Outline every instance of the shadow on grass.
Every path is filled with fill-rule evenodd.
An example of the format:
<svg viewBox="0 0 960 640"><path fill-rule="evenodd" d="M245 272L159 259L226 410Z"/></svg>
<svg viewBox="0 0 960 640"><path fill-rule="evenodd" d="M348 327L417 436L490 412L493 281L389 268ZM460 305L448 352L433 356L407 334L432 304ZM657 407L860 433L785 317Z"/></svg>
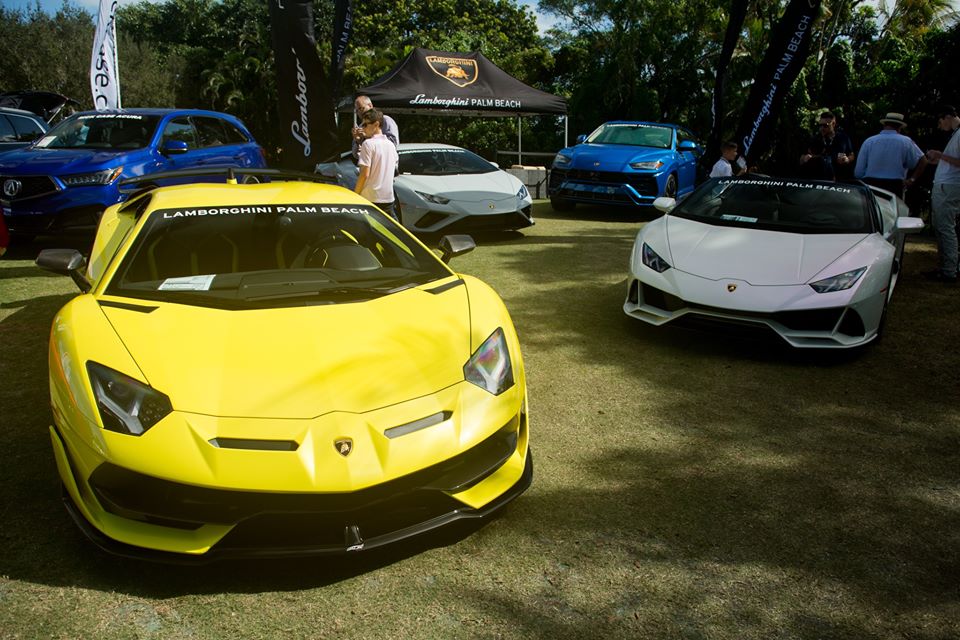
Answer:
<svg viewBox="0 0 960 640"><path fill-rule="evenodd" d="M552 224L521 239L508 239L463 258L465 269L494 284L506 301L521 335L531 400L531 434L539 471L531 490L503 513L492 536L472 527L427 536L403 547L331 561L232 563L199 568L159 567L103 556L79 536L59 504L56 474L43 425L29 424L46 401L45 332L58 300L32 302L0 325L43 326L43 340L26 339L21 356L0 355L0 367L23 369L19 397L0 389L3 406L34 405L11 419L4 410L2 443L10 459L0 472L5 544L0 554L0 573L22 580L163 598L178 594L291 590L327 585L397 563L434 548L449 562L479 537L497 569L517 565L536 571L530 588L469 586L447 597L463 597L492 619L510 621L518 638L631 637L730 637L739 624L754 631L744 637L955 638L960 556L958 352L950 342L960 305L954 293L919 282L912 255L892 303L885 342L858 351L802 352L778 343L646 325L622 314L626 269L636 224L592 221L575 225ZM591 602L593 591L609 597Z"/></svg>

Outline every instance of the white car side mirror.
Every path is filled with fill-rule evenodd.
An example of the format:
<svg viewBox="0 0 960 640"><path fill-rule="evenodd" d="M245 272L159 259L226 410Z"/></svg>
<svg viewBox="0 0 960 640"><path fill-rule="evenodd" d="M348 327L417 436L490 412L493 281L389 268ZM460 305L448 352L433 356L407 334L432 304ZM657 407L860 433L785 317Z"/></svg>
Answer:
<svg viewBox="0 0 960 640"><path fill-rule="evenodd" d="M915 233L921 231L924 227L924 223L921 218L917 217L902 216L897 218L896 223L896 230L902 233Z"/></svg>
<svg viewBox="0 0 960 640"><path fill-rule="evenodd" d="M676 206L677 202L675 198L669 197L658 197L653 202L654 207L664 213L669 213Z"/></svg>

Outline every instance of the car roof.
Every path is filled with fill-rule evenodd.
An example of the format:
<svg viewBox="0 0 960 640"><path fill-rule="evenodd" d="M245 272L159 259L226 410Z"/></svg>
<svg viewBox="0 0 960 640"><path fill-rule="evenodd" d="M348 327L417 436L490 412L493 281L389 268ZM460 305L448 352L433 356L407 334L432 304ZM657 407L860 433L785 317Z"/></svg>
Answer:
<svg viewBox="0 0 960 640"><path fill-rule="evenodd" d="M343 187L319 182L303 181L276 181L267 183L246 184L212 183L207 182L176 185L155 188L148 193L151 199L147 210L178 208L201 209L209 207L236 207L261 205L308 204L357 204L371 206L369 202L357 194Z"/></svg>
<svg viewBox="0 0 960 640"><path fill-rule="evenodd" d="M461 147L440 143L402 143L398 145L398 151L432 150L437 149L466 150Z"/></svg>
<svg viewBox="0 0 960 640"><path fill-rule="evenodd" d="M16 115L29 117L34 120L41 121L43 120L36 114L30 111L26 110L8 107L0 107L0 113L3 113Z"/></svg>

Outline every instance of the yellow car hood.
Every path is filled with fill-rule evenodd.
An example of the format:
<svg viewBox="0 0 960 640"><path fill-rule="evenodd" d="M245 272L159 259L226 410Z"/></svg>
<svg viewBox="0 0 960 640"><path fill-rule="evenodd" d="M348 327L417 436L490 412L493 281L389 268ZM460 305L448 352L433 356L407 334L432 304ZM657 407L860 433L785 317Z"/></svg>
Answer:
<svg viewBox="0 0 960 640"><path fill-rule="evenodd" d="M152 387L168 395L175 410L219 416L309 419L332 411L365 412L432 393L463 380L462 368L470 355L470 315L466 287L460 286L439 293L410 289L370 301L266 310L224 310L136 300L137 310L106 304L101 308Z"/></svg>

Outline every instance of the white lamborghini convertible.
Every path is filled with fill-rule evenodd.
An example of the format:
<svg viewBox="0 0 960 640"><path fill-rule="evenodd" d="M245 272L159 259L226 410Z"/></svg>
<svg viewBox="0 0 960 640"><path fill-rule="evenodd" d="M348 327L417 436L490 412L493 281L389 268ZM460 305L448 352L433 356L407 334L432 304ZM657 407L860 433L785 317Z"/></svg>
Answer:
<svg viewBox="0 0 960 640"><path fill-rule="evenodd" d="M727 325L773 331L794 347L845 348L866 344L879 336L902 263L905 234L923 229L922 220L908 216L905 202L888 192L865 185L756 177L709 180L679 204L673 198L659 198L653 205L667 214L645 225L639 232L632 251L624 311L630 316L658 326L679 319L702 325Z"/></svg>

